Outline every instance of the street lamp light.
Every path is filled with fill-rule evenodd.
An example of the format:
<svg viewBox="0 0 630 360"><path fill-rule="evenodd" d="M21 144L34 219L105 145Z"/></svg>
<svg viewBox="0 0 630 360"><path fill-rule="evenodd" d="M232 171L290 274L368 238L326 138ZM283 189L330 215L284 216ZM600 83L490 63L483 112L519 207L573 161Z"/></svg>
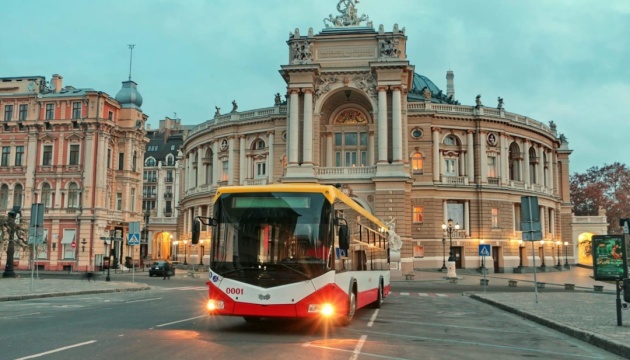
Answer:
<svg viewBox="0 0 630 360"><path fill-rule="evenodd" d="M541 240L542 257L542 262L541 267L542 269L546 268L545 261L544 244L545 243L544 240L542 242Z"/></svg>
<svg viewBox="0 0 630 360"><path fill-rule="evenodd" d="M564 266L566 269L570 269L570 266L568 262L568 245L569 243L565 241L564 243L565 249L565 262Z"/></svg>
<svg viewBox="0 0 630 360"><path fill-rule="evenodd" d="M561 243L560 241L556 241L557 253L557 262L556 269L561 270L562 268L562 266L560 260L560 249Z"/></svg>
<svg viewBox="0 0 630 360"><path fill-rule="evenodd" d="M203 265L204 248L204 244L203 246L204 240L202 239L199 241L201 254L200 259L199 265Z"/></svg>
<svg viewBox="0 0 630 360"><path fill-rule="evenodd" d="M456 269L455 260L453 254L452 238L455 231L459 230L460 227L459 224L453 224L453 219L448 219L447 224L442 224L442 229L446 232L449 237L449 255L448 264L447 271L448 269L447 277L452 278L456 277Z"/></svg>
<svg viewBox="0 0 630 360"><path fill-rule="evenodd" d="M442 238L443 252L443 264L441 268L440 267L440 271L445 272L443 271L447 270L445 259L445 243L446 241L444 237Z"/></svg>
<svg viewBox="0 0 630 360"><path fill-rule="evenodd" d="M183 240L184 244L185 254L185 259L183 265L188 265L187 262L187 245L188 241L187 240Z"/></svg>

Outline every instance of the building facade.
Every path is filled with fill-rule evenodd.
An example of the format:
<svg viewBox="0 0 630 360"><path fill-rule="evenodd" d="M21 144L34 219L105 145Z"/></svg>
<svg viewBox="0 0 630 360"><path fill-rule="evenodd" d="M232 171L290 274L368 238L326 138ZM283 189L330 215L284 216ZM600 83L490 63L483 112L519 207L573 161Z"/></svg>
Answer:
<svg viewBox="0 0 630 360"><path fill-rule="evenodd" d="M576 249L571 238L571 207L569 193L569 148L565 136L558 134L555 123L544 124L525 115L507 112L500 97L493 106L483 105L481 94L471 101L472 105L461 105L455 98L454 72L446 73L446 92L442 91L429 79L419 74L407 55L407 46L415 46L396 24L387 32L382 24L376 28L358 13L353 2L340 2L340 15L326 20L325 27L317 34L311 29L303 36L297 28L287 40L288 63L281 66L280 73L287 85L286 101L277 93L272 107L237 112L236 102L231 113L221 114L218 108L214 118L197 126L187 134L182 145L180 166L181 180L178 226L179 242L189 239L194 216L211 216L212 197L221 185L266 184L280 182L341 183L346 192L365 208L386 222L393 220L404 243L399 271L406 272L414 268L440 268L451 247L458 268L479 268L482 260L478 255L479 243L491 244L492 253L485 266L497 272L509 271L518 265L531 266L534 258L521 239L521 196L537 196L544 242L536 242L538 264L543 257L554 264L558 245L571 241L567 256L573 262ZM449 219L460 226L450 237L441 228ZM210 232L207 228L201 239L209 240Z"/></svg>
<svg viewBox="0 0 630 360"><path fill-rule="evenodd" d="M141 249L141 257L148 259L165 259L177 260L178 256L176 249L179 236L177 232L177 220L179 212L177 206L180 194L177 190L180 186L179 165L178 156L186 130L186 126L182 125L180 119L172 119L167 117L160 121L158 130L147 129L148 142L144 159L143 185L142 196L142 209L144 214L147 233L147 241L143 241Z"/></svg>
<svg viewBox="0 0 630 360"><path fill-rule="evenodd" d="M49 83L43 76L35 76L0 78L0 111L3 117L0 129L0 147L2 154L0 165L0 212L6 212L20 205L24 226L28 227L32 203L42 203L45 209L43 227L44 243L36 246L34 263L42 270L98 270L111 250L113 263L121 264L126 256L139 260L139 247L125 245L129 222L142 222L141 204L142 168L146 142L144 124L148 117L141 110L142 99L133 81L124 81L121 89L115 98L104 92L88 88L63 87L63 76L53 75ZM29 269L31 255L29 251L19 249L13 258L16 269Z"/></svg>

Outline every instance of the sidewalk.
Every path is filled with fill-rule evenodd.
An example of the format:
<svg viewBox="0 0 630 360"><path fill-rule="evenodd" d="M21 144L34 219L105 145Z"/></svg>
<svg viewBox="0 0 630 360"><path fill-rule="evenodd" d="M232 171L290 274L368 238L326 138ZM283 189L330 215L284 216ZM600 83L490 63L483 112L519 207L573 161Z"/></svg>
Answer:
<svg viewBox="0 0 630 360"><path fill-rule="evenodd" d="M457 270L457 279L455 284L446 278L446 274L438 271L413 271L413 280L406 280L404 275L396 278L392 277L393 287L398 283L428 282L449 284L454 287L460 287L468 289L472 286L477 286L479 291L462 291L470 297L531 320L626 358L630 358L630 311L622 310L622 326L617 326L616 299L616 284L592 280L593 270L581 267L574 267L567 271L541 272L536 273L537 283L545 282L545 288L534 291L534 273L521 274L511 273L487 274L488 283L487 287L493 290L484 292L484 287L480 285L483 275L474 270ZM527 287L531 292L511 291L507 280L517 280L516 287ZM594 285L603 286L603 292L594 292ZM565 284L574 284L574 290L565 290ZM505 287L505 292L500 290Z"/></svg>
<svg viewBox="0 0 630 360"><path fill-rule="evenodd" d="M140 291L151 289L148 285L140 283L115 281L107 282L102 278L96 281L61 279L34 279L23 277L18 278L4 279L0 278L0 302L50 297L105 293L129 291Z"/></svg>

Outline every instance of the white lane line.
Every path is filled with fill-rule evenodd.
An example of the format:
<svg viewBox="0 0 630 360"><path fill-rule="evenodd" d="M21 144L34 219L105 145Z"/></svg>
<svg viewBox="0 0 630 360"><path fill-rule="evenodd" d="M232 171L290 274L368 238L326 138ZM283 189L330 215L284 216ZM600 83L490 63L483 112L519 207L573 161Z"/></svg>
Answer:
<svg viewBox="0 0 630 360"><path fill-rule="evenodd" d="M45 352L24 357L15 360L22 360L35 358L43 356L62 351L77 347L86 345L91 344L96 342L96 340L93 340L85 342L76 344L63 347Z"/></svg>
<svg viewBox="0 0 630 360"><path fill-rule="evenodd" d="M125 304L129 304L132 303L148 301L160 300L163 298L151 298L147 299L143 299L127 301L126 300Z"/></svg>
<svg viewBox="0 0 630 360"><path fill-rule="evenodd" d="M202 315L200 316L199 316L187 319L176 321L168 323L157 325L154 327L162 327L178 323L183 322L184 322L200 318L208 316L206 315Z"/></svg>
<svg viewBox="0 0 630 360"><path fill-rule="evenodd" d="M419 293L417 294L421 297L427 297L430 295L427 293Z"/></svg>
<svg viewBox="0 0 630 360"><path fill-rule="evenodd" d="M5 319L16 318L26 316L42 314L39 312L34 312L32 313L22 314L6 316L2 317L0 317L0 319Z"/></svg>
<svg viewBox="0 0 630 360"><path fill-rule="evenodd" d="M407 292L401 292L400 295L407 296L409 296L411 294Z"/></svg>
<svg viewBox="0 0 630 360"><path fill-rule="evenodd" d="M356 360L361 353L361 349L364 344L366 339L367 339L367 335L362 335L360 339L354 349L353 354L350 358L350 360Z"/></svg>
<svg viewBox="0 0 630 360"><path fill-rule="evenodd" d="M369 323L367 325L368 327L372 327L375 320L378 314L379 310L380 309L376 309L374 313L371 317Z"/></svg>

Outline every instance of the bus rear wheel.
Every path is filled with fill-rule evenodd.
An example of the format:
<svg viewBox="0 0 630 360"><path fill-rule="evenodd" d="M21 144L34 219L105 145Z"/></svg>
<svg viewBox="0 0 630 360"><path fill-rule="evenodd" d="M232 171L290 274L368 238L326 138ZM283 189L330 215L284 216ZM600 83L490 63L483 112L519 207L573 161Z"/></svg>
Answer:
<svg viewBox="0 0 630 360"><path fill-rule="evenodd" d="M384 289L383 291L383 286L382 281L379 285L378 291L377 300L371 304L372 306L370 307L380 309L383 303L383 299L384 299L383 295Z"/></svg>

